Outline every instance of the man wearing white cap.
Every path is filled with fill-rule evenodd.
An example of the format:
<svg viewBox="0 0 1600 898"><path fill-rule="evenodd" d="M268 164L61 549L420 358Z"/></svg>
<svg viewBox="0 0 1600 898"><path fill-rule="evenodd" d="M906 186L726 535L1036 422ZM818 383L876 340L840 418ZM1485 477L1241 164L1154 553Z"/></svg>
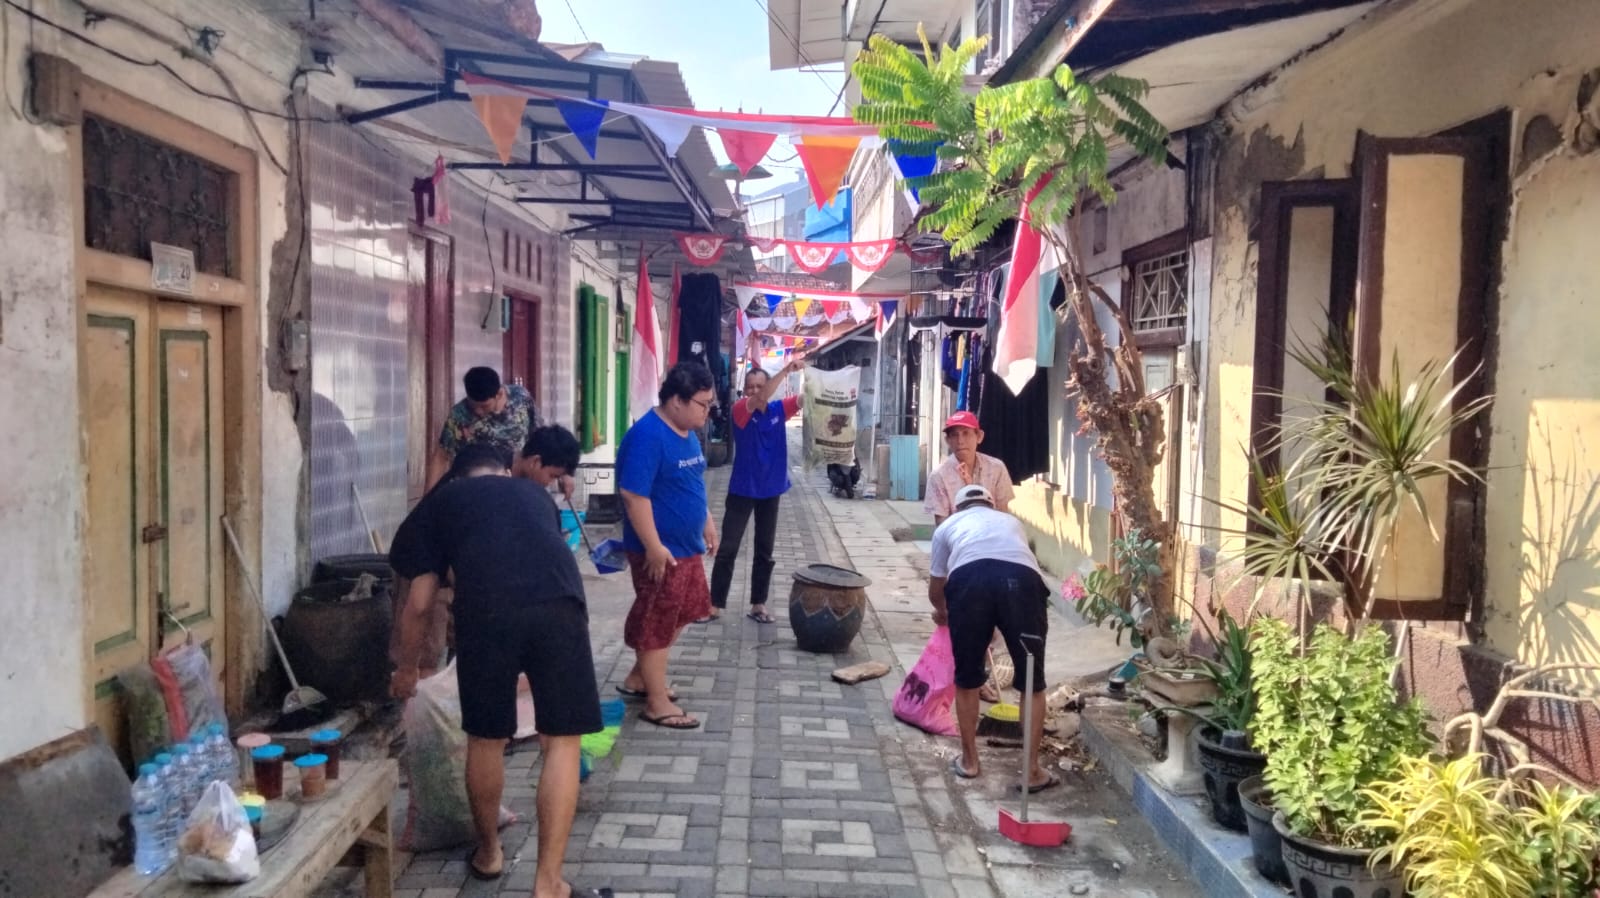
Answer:
<svg viewBox="0 0 1600 898"><path fill-rule="evenodd" d="M1013 659L1017 687L1031 703L1030 755L1034 760L1026 786L1033 793L1058 784L1059 780L1041 766L1039 751L1045 714L1043 657L1047 624L1047 590L1019 520L995 507L995 499L984 485L974 484L961 487L955 494L953 513L934 531L931 554L929 594L935 624L949 626L955 664L956 714L961 740L962 755L951 762L952 773L961 778L975 778L981 773L976 741L980 688L986 682L985 653L997 629ZM1034 658L1033 683L1025 683L1026 658L1031 653Z"/></svg>

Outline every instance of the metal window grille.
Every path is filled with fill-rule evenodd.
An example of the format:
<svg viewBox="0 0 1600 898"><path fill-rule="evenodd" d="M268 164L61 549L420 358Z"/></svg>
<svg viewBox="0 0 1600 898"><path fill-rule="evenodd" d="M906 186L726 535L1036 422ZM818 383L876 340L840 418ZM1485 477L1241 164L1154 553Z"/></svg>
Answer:
<svg viewBox="0 0 1600 898"><path fill-rule="evenodd" d="M231 229L230 208L234 174L201 158L107 120L87 115L83 127L83 176L85 192L85 242L89 248L149 260L152 241L193 250L198 271L226 277L235 277L230 244Z"/></svg>
<svg viewBox="0 0 1600 898"><path fill-rule="evenodd" d="M1187 310L1188 250L1182 249L1136 263L1133 270L1134 310L1132 325L1135 333L1185 327Z"/></svg>

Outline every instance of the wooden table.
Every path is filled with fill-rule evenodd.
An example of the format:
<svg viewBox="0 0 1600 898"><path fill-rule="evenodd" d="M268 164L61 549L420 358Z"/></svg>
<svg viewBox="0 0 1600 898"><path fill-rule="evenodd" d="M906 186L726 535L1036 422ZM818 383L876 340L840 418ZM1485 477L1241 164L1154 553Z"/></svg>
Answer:
<svg viewBox="0 0 1600 898"><path fill-rule="evenodd" d="M390 760L358 762L343 760L339 784L321 799L300 803L300 815L287 835L260 857L261 873L252 881L234 886L182 882L175 867L156 877L142 876L130 867L124 869L90 894L92 898L307 898L350 849L357 849L364 866L367 898L391 898L394 878L390 824L390 804L398 786L397 762ZM285 795L298 793L291 765L285 765Z"/></svg>

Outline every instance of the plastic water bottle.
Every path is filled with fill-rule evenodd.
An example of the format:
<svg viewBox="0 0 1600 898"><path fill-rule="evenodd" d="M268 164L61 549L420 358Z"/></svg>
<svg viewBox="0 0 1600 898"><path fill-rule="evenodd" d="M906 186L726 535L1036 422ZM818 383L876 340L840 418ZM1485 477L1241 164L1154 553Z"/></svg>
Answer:
<svg viewBox="0 0 1600 898"><path fill-rule="evenodd" d="M196 791L196 800L214 778L214 769L207 741L208 735L206 728L199 728L192 732L189 739L190 751L198 772Z"/></svg>
<svg viewBox="0 0 1600 898"><path fill-rule="evenodd" d="M131 793L132 807L131 812L135 843L135 867L141 875L154 875L160 873L170 863L163 844L164 829L163 810L164 801L157 764L147 763L140 766L140 774L133 784Z"/></svg>
<svg viewBox="0 0 1600 898"><path fill-rule="evenodd" d="M173 755L169 753L160 753L155 758L158 774L159 787L162 797L162 843L165 856L171 861L176 859L178 838L186 822L182 816L181 795L177 786L179 779Z"/></svg>
<svg viewBox="0 0 1600 898"><path fill-rule="evenodd" d="M206 744L211 763L212 778L226 783L232 788L237 789L240 774L237 755L224 727L214 723L208 729Z"/></svg>
<svg viewBox="0 0 1600 898"><path fill-rule="evenodd" d="M197 802L201 790L200 779L203 774L200 759L195 756L189 743L179 743L173 747L175 777L169 789L176 796L181 820L186 820Z"/></svg>

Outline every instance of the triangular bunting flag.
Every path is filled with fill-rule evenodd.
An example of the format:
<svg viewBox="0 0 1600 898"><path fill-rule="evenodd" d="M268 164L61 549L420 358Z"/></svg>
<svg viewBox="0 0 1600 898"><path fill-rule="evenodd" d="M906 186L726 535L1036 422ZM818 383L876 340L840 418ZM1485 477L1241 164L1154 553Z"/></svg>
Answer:
<svg viewBox="0 0 1600 898"><path fill-rule="evenodd" d="M805 318L808 310L813 302L812 300L798 297L794 299L794 310L797 318Z"/></svg>
<svg viewBox="0 0 1600 898"><path fill-rule="evenodd" d="M750 171L770 150L778 135L773 134L733 130L724 128L718 130L724 149L730 160L743 174L748 175Z"/></svg>
<svg viewBox="0 0 1600 898"><path fill-rule="evenodd" d="M873 309L872 305L858 298L851 298L849 301L849 309L850 317L858 324L866 321L873 316Z"/></svg>
<svg viewBox="0 0 1600 898"><path fill-rule="evenodd" d="M509 164L514 146L521 129L522 115L529 97L484 94L471 96L472 104L496 149L502 164Z"/></svg>
<svg viewBox="0 0 1600 898"><path fill-rule="evenodd" d="M604 100L594 101L555 100L555 105L563 120L593 161L597 155L597 143L599 132L607 111Z"/></svg>
<svg viewBox="0 0 1600 898"><path fill-rule="evenodd" d="M794 145L802 163L816 206L820 209L833 200L842 183L852 158L860 142L861 137L823 137L814 135L800 137Z"/></svg>
<svg viewBox="0 0 1600 898"><path fill-rule="evenodd" d="M811 274L818 274L829 268L838 252L837 247L827 244L817 244L795 241L786 241L788 253L798 267Z"/></svg>
<svg viewBox="0 0 1600 898"><path fill-rule="evenodd" d="M882 268L893 254L897 240L892 238L885 240L851 243L846 248L847 257L853 266L868 273L875 272Z"/></svg>
<svg viewBox="0 0 1600 898"><path fill-rule="evenodd" d="M777 247L785 243L784 238L772 237L760 237L749 235L745 235L744 240L753 248L763 253L770 252Z"/></svg>
<svg viewBox="0 0 1600 898"><path fill-rule="evenodd" d="M704 233L683 233L675 232L675 237L683 253L694 264L701 267L715 264L722 256L729 238L725 235Z"/></svg>
<svg viewBox="0 0 1600 898"><path fill-rule="evenodd" d="M881 339L892 321L898 305L898 301L885 301L878 304L878 319L876 329L876 336Z"/></svg>
<svg viewBox="0 0 1600 898"><path fill-rule="evenodd" d="M939 143L929 144L909 144L893 139L886 142L904 181L934 173L938 163L936 152ZM910 188L914 199L920 200L916 188Z"/></svg>
<svg viewBox="0 0 1600 898"><path fill-rule="evenodd" d="M782 301L782 297L776 294L767 293L765 296L766 303L769 316L775 313Z"/></svg>
<svg viewBox="0 0 1600 898"><path fill-rule="evenodd" d="M636 119L646 125L655 136L661 141L668 156L673 158L692 129L692 124L683 117L638 106L630 106L628 110Z"/></svg>

